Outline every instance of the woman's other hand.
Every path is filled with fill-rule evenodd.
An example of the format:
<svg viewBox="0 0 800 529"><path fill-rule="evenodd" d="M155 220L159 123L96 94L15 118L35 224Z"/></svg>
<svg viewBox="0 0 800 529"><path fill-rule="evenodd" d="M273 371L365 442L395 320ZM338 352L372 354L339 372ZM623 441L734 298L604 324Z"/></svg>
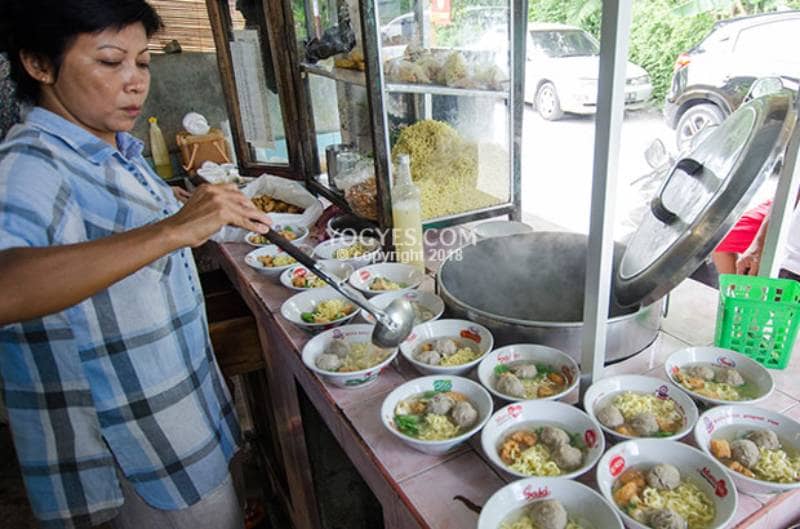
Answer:
<svg viewBox="0 0 800 529"><path fill-rule="evenodd" d="M192 193L178 186L171 186L171 189L176 199L182 204L186 204L191 197Z"/></svg>
<svg viewBox="0 0 800 529"><path fill-rule="evenodd" d="M231 225L262 234L268 231L271 220L267 215L255 207L249 198L240 192L234 184L225 185L204 185L195 190L179 212L164 221L168 226L179 247L189 246L194 247L200 246L224 226Z"/></svg>
<svg viewBox="0 0 800 529"><path fill-rule="evenodd" d="M759 248L754 248L750 247L736 260L736 273L740 275L748 275L755 276L759 274L761 252Z"/></svg>

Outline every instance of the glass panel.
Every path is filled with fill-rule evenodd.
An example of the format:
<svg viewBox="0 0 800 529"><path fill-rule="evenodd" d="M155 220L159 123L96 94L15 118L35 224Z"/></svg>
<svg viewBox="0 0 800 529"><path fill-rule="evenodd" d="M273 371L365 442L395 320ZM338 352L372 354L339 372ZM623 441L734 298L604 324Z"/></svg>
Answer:
<svg viewBox="0 0 800 529"><path fill-rule="evenodd" d="M235 81L245 139L250 150L252 162L274 165L289 165L281 104L279 99L269 43L262 28L267 27L263 17L263 9L261 0L229 0L233 25L230 46Z"/></svg>

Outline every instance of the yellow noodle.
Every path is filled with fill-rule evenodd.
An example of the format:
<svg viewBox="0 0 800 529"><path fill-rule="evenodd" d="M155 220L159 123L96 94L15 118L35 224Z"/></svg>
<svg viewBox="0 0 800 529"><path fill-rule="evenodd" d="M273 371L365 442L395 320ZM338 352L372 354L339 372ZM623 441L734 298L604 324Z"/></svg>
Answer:
<svg viewBox="0 0 800 529"><path fill-rule="evenodd" d="M459 429L456 425L449 420L446 416L429 413L425 416L419 434L419 439L426 440L443 440L452 438L458 435Z"/></svg>
<svg viewBox="0 0 800 529"><path fill-rule="evenodd" d="M683 417L676 407L675 403L670 399L660 399L652 395L627 391L614 398L613 405L619 409L626 421L628 421L636 415L647 412L673 423L682 421Z"/></svg>
<svg viewBox="0 0 800 529"><path fill-rule="evenodd" d="M642 493L643 502L647 507L655 509L669 509L680 515L687 521L689 529L707 529L716 517L715 507L711 499L692 482L682 481L675 490L660 490L647 486Z"/></svg>
<svg viewBox="0 0 800 529"><path fill-rule="evenodd" d="M770 450L760 447L760 459L752 469L758 479L780 483L796 483L800 477L800 456L792 458L783 449Z"/></svg>
<svg viewBox="0 0 800 529"><path fill-rule="evenodd" d="M551 460L550 451L541 442L523 451L516 460L509 468L523 474L533 476L560 476L563 472L556 463Z"/></svg>

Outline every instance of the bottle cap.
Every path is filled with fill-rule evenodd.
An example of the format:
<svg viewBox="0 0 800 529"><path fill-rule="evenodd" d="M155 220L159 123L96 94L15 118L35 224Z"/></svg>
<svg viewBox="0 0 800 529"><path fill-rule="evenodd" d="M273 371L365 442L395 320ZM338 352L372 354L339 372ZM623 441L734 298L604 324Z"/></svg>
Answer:
<svg viewBox="0 0 800 529"><path fill-rule="evenodd" d="M152 116L148 118L148 122L151 124L157 124L157 118L154 116Z"/></svg>

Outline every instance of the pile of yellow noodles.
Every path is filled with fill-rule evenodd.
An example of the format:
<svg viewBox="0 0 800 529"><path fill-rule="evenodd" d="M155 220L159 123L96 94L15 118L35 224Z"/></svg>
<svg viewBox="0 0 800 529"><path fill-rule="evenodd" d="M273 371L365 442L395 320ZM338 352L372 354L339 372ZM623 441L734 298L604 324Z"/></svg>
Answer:
<svg viewBox="0 0 800 529"><path fill-rule="evenodd" d="M478 358L477 353L468 347L457 349L457 352L452 355L441 360L440 365L445 366L456 366L465 364Z"/></svg>
<svg viewBox="0 0 800 529"><path fill-rule="evenodd" d="M548 448L541 443L537 444L521 452L521 454L509 468L523 474L533 476L558 476L563 473L559 466L552 460Z"/></svg>
<svg viewBox="0 0 800 529"><path fill-rule="evenodd" d="M460 429L445 416L429 413L425 417L420 429L419 435L419 439L426 440L443 440L452 438L458 435Z"/></svg>
<svg viewBox="0 0 800 529"><path fill-rule="evenodd" d="M389 350L379 348L368 342L350 344L348 353L344 358L341 366L338 372L350 372L368 369L382 362L389 355Z"/></svg>
<svg viewBox="0 0 800 529"><path fill-rule="evenodd" d="M713 521L716 514L714 505L711 499L693 483L683 480L678 487L673 490L660 490L647 486L642 493L643 502L647 507L655 509L670 509L687 521L689 529L706 529Z"/></svg>
<svg viewBox="0 0 800 529"><path fill-rule="evenodd" d="M629 420L637 414L648 412L673 423L681 421L683 417L680 413L671 399L660 399L652 395L627 391L614 398L613 405L618 408L625 419Z"/></svg>
<svg viewBox="0 0 800 529"><path fill-rule="evenodd" d="M752 469L758 479L780 483L796 483L800 477L800 456L790 457L785 450L780 449L774 450L769 450L762 447L760 449L760 456L758 461Z"/></svg>

